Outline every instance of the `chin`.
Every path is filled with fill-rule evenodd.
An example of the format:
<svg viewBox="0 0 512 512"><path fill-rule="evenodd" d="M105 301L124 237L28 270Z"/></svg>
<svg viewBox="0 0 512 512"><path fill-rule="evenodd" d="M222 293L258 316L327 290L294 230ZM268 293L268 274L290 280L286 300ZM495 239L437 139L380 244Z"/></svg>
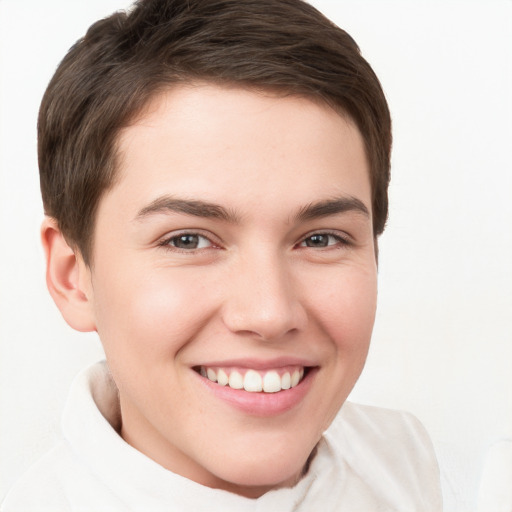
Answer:
<svg viewBox="0 0 512 512"><path fill-rule="evenodd" d="M300 479L303 473L302 468L297 472L292 472L291 476L289 473L278 475L276 471L271 470L269 475L268 466L267 470L263 470L256 474L250 474L242 475L238 474L233 476L233 480L224 480L219 486L219 481L212 487L219 488L243 496L250 498L257 498L274 489L290 487L294 486Z"/></svg>
<svg viewBox="0 0 512 512"><path fill-rule="evenodd" d="M283 452L264 457L241 457L234 461L228 461L217 473L217 477L224 483L217 482L212 486L252 498L256 498L269 491L274 489L294 486L307 470L310 453L303 455L296 454L289 457L283 457Z"/></svg>

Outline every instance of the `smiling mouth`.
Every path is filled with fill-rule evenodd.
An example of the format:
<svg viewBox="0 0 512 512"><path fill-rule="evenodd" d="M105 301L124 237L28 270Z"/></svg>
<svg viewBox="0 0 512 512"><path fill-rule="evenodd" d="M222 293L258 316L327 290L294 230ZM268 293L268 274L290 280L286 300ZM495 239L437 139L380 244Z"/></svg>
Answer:
<svg viewBox="0 0 512 512"><path fill-rule="evenodd" d="M296 387L308 373L308 367L298 366L262 371L251 369L240 369L200 366L193 369L208 380L215 383L220 386L225 386L233 389L242 390L253 393L276 393Z"/></svg>

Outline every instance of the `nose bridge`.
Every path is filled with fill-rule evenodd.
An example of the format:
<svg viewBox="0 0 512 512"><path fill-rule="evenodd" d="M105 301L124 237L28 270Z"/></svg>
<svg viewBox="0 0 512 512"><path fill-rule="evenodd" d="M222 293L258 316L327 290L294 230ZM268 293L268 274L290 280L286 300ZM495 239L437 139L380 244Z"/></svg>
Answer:
<svg viewBox="0 0 512 512"><path fill-rule="evenodd" d="M262 339L269 340L277 339L294 330L303 329L306 318L306 314L301 303L296 285L286 257L274 247L270 249L261 249L241 256L230 277L224 312L224 321L231 331L241 333L252 333Z"/></svg>

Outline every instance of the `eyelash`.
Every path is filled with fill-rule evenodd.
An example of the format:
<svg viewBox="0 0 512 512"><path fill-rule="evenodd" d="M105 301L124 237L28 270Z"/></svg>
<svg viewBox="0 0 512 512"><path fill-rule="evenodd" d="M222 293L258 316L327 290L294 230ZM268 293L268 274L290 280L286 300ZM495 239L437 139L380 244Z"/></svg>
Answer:
<svg viewBox="0 0 512 512"><path fill-rule="evenodd" d="M187 253L190 253L206 249L218 248L220 247L207 236L199 232L191 231L185 231L166 238L158 243L159 246L169 250ZM300 240L295 246L301 248L334 249L352 246L351 240L346 236L341 235L339 232L323 231L317 231L309 234ZM197 237L201 239L207 240L209 245L206 247L200 247L186 248L173 246L171 243L185 237ZM337 242L332 244L326 243L328 245L316 247L306 245L307 241L312 239L314 237L325 237L332 238Z"/></svg>

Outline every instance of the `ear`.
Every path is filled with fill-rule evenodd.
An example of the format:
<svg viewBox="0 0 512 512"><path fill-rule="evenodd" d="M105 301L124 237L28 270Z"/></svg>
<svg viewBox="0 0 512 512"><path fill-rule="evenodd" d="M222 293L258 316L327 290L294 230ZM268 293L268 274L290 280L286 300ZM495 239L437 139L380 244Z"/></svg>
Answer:
<svg viewBox="0 0 512 512"><path fill-rule="evenodd" d="M46 257L46 281L49 292L65 320L74 329L84 332L96 330L92 305L92 288L90 278L90 270L84 262L78 251L73 249L69 246L59 228L55 219L46 216L41 228L41 238Z"/></svg>

